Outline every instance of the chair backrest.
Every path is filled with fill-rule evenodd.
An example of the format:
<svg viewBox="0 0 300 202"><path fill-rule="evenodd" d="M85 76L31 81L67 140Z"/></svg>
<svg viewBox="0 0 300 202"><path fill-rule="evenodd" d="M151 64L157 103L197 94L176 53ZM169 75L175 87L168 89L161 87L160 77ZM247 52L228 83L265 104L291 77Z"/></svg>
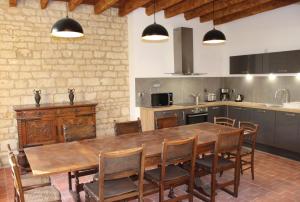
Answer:
<svg viewBox="0 0 300 202"><path fill-rule="evenodd" d="M15 190L15 192L18 196L20 202L24 202L25 201L24 197L24 193L22 188L22 184L20 174L20 169L17 162L15 155L11 152L10 151L8 155L9 161L9 163L11 168L11 172L13 179L14 186ZM10 149L10 146L9 147Z"/></svg>
<svg viewBox="0 0 300 202"><path fill-rule="evenodd" d="M119 179L138 174L139 178L139 182L138 189L139 194L143 194L144 163L145 161L144 145L141 146L141 147L124 150L109 152L101 152L99 155L99 196L100 202L104 200L104 180L110 180Z"/></svg>
<svg viewBox="0 0 300 202"><path fill-rule="evenodd" d="M220 154L218 153L236 152L239 154L240 152L241 147L243 139L243 129L239 129L241 130L232 131L234 132L219 133L218 136L215 147L215 155Z"/></svg>
<svg viewBox="0 0 300 202"><path fill-rule="evenodd" d="M179 126L178 125L178 120L177 115L168 117L157 118L156 121L156 129L168 128L173 127Z"/></svg>
<svg viewBox="0 0 300 202"><path fill-rule="evenodd" d="M92 139L96 137L96 127L93 123L93 125L89 124L64 124L63 127L63 133L65 142L79 141L81 140L88 139Z"/></svg>
<svg viewBox="0 0 300 202"><path fill-rule="evenodd" d="M114 127L115 135L117 136L132 133L138 133L142 132L141 122L139 118L138 119L137 121L136 121L118 122L114 121Z"/></svg>
<svg viewBox="0 0 300 202"><path fill-rule="evenodd" d="M227 126L234 127L235 125L236 120L234 119L233 119L226 117L214 117L214 123L216 124L223 125Z"/></svg>
<svg viewBox="0 0 300 202"><path fill-rule="evenodd" d="M258 124L253 123L249 122L239 122L239 128L243 129L244 131L244 140L246 139L251 141L252 145L256 143L256 139L258 132L258 128L259 128Z"/></svg>
<svg viewBox="0 0 300 202"><path fill-rule="evenodd" d="M194 171L194 167L196 156L197 151L198 136L196 136L191 138L180 140L170 141L164 140L162 150L162 154L161 175L161 180L164 181L166 165L167 166L171 164L175 164L187 162L191 162L191 168L192 174L191 172L192 175Z"/></svg>

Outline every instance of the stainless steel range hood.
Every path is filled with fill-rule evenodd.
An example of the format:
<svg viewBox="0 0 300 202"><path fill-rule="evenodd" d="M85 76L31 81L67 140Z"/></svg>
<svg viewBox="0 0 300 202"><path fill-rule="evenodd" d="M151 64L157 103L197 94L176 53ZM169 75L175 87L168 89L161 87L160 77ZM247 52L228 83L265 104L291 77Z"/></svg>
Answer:
<svg viewBox="0 0 300 202"><path fill-rule="evenodd" d="M193 29L191 28L184 27L174 28L174 73L171 74L178 75L201 75L201 73L194 73L194 69L193 42Z"/></svg>

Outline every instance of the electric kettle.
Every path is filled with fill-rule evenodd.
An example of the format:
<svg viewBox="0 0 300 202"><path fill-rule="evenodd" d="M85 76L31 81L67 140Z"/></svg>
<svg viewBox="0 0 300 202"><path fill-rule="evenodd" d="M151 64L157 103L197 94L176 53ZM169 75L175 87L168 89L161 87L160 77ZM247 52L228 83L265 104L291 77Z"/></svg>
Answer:
<svg viewBox="0 0 300 202"><path fill-rule="evenodd" d="M238 94L235 99L236 102L242 102L244 100L244 96L240 94Z"/></svg>

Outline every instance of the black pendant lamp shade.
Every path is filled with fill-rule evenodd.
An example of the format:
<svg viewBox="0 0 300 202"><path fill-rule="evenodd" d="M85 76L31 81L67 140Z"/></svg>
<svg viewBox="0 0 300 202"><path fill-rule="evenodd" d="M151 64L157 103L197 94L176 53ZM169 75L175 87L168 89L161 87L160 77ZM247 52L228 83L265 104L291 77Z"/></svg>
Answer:
<svg viewBox="0 0 300 202"><path fill-rule="evenodd" d="M84 35L84 33L82 27L78 22L73 19L68 17L68 1L66 1L66 10L67 14L66 17L59 20L54 24L51 30L51 35L55 37L64 38L76 38L83 37Z"/></svg>
<svg viewBox="0 0 300 202"><path fill-rule="evenodd" d="M53 26L51 30L51 35L56 37L67 38L76 38L84 36L83 30L80 24L76 21L68 17L67 17L57 21Z"/></svg>
<svg viewBox="0 0 300 202"><path fill-rule="evenodd" d="M203 43L206 44L216 44L225 43L226 39L226 38L223 32L220 31L214 28L213 29L209 31L204 35L203 39Z"/></svg>
<svg viewBox="0 0 300 202"><path fill-rule="evenodd" d="M169 37L168 31L161 25L156 23L155 10L156 12L156 0L154 0L154 15L153 13L154 19L154 23L150 25L145 28L142 34L142 39L148 41L160 41L168 39Z"/></svg>
<svg viewBox="0 0 300 202"><path fill-rule="evenodd" d="M145 28L142 34L142 37L144 40L155 41L165 40L169 38L169 36L168 32L163 26L159 24L153 23Z"/></svg>
<svg viewBox="0 0 300 202"><path fill-rule="evenodd" d="M215 29L214 20L214 6L215 0L213 0L213 19L212 17L213 22L213 26L214 26L212 30L209 31L204 35L203 40L203 44L221 44L226 42L226 38L224 34L224 33L219 30Z"/></svg>

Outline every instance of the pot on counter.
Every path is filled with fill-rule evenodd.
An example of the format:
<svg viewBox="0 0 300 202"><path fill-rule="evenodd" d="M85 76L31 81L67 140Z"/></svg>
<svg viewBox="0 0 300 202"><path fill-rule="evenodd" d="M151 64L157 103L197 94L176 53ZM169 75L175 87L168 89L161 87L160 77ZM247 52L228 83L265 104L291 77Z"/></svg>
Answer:
<svg viewBox="0 0 300 202"><path fill-rule="evenodd" d="M236 102L242 102L244 100L244 96L240 94L238 94L235 99Z"/></svg>
<svg viewBox="0 0 300 202"><path fill-rule="evenodd" d="M214 93L207 93L206 97L206 101L209 102L215 102L216 100L216 94Z"/></svg>

